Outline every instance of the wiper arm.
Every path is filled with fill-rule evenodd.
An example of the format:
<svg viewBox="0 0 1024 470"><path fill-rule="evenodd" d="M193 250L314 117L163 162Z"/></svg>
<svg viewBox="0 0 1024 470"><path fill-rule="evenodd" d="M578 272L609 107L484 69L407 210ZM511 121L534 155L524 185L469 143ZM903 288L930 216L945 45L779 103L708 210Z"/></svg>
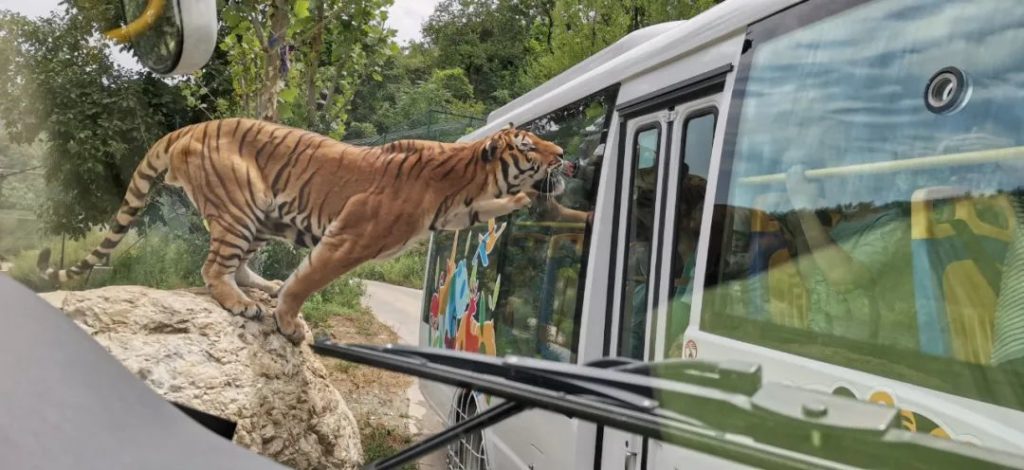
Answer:
<svg viewBox="0 0 1024 470"><path fill-rule="evenodd" d="M392 468L442 446L461 435L486 427L530 408L538 408L597 423L746 464L766 468L846 468L850 466L902 468L1024 468L1020 456L899 430L898 409L775 383L761 384L760 367L749 363L673 361L646 363L609 359L582 366L518 357L495 358L478 354L407 346L341 345L326 341L313 345L317 353L416 376L497 396L507 401L385 460L371 464L367 468Z"/></svg>

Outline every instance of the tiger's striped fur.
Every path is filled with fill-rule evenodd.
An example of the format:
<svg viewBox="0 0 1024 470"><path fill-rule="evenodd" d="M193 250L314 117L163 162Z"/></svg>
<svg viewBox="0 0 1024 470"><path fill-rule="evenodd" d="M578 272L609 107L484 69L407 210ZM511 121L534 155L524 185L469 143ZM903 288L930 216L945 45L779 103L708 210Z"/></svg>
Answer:
<svg viewBox="0 0 1024 470"><path fill-rule="evenodd" d="M51 280L59 283L86 273L114 250L146 203L147 196L158 175L165 173L165 183L182 188L208 224L211 240L209 254L200 272L214 299L232 313L259 319L265 308L247 297L238 286L258 288L279 297L274 315L279 331L297 344L305 336L297 312L306 299L334 279L366 261L394 255L431 230L458 230L523 207L532 202L524 190L552 175L561 164L562 148L525 131L509 127L476 142L456 143L404 140L377 147L357 147L315 133L258 120L234 118L189 125L160 138L150 149L135 172L121 206L113 218L106 237L94 251L75 266L62 270L49 269L49 252L40 255L39 266ZM267 281L249 269L247 260L271 238L281 238L313 249L286 281Z"/></svg>

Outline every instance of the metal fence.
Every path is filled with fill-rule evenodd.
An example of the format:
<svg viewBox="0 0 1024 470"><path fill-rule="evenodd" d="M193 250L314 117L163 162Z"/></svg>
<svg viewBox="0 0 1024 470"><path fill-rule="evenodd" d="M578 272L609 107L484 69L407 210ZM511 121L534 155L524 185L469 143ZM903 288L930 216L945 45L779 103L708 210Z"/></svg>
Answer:
<svg viewBox="0 0 1024 470"><path fill-rule="evenodd" d="M377 136L357 139L346 140L345 142L353 145L366 146L375 146L402 139L419 139L446 142L452 142L487 122L484 118L462 115L440 110L431 110L426 117L426 125L416 127L392 130Z"/></svg>

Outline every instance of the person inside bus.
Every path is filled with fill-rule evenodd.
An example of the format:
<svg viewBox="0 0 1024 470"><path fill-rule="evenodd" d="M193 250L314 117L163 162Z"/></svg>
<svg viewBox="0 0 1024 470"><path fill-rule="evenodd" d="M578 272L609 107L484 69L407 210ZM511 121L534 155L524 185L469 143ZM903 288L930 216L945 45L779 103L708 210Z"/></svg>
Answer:
<svg viewBox="0 0 1024 470"><path fill-rule="evenodd" d="M795 165L786 174L786 192L794 210L787 215L785 224L793 234L798 255L797 266L809 294L808 329L822 333L916 350L917 339L910 253L910 225L904 204L877 204L873 189L884 187L884 175L868 175L838 176L819 184L806 178L803 165ZM836 205L826 210L827 201L831 201ZM829 193L823 193L821 188L828 188Z"/></svg>

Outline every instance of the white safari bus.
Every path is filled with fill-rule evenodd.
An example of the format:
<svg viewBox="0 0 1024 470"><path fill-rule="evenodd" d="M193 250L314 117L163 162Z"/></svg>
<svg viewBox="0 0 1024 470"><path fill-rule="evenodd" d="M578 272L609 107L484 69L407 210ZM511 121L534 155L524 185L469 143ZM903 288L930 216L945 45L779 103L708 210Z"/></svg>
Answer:
<svg viewBox="0 0 1024 470"><path fill-rule="evenodd" d="M740 359L762 365L765 379L898 407L906 430L1019 452L1024 450L1024 244L1017 241L1024 206L1024 88L1024 3L1002 0L730 0L690 20L656 25L633 33L493 113L485 126L464 137L473 140L511 122L563 146L569 164L564 192L536 195L532 207L467 231L435 234L431 240L420 345L498 355L519 355L580 364L610 356L648 361L669 358ZM453 468L610 469L706 468L712 462L660 442L546 411L529 411L447 449ZM423 381L422 391L436 411L453 423L496 404L498 398Z"/></svg>

